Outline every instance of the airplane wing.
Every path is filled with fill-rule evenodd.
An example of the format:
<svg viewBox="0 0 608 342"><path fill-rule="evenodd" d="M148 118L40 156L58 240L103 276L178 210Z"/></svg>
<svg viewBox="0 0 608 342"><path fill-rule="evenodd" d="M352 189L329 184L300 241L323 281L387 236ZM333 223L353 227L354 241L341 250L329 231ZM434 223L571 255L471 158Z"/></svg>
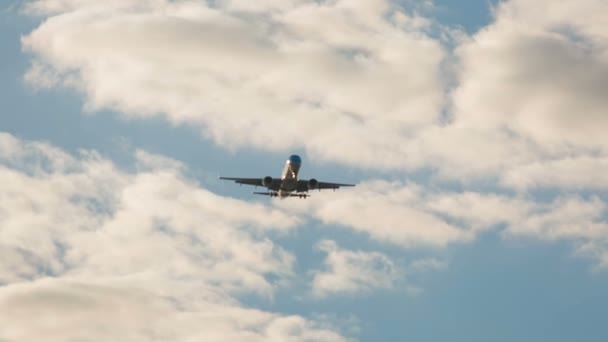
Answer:
<svg viewBox="0 0 608 342"><path fill-rule="evenodd" d="M312 190L335 189L333 190L338 189L341 187L353 187L356 185L354 184L335 183L329 182L323 182L317 181L316 185L313 189L309 189L309 180L300 179L299 178L298 183L297 191L300 192Z"/></svg>
<svg viewBox="0 0 608 342"><path fill-rule="evenodd" d="M243 178L223 177L219 177L220 179L225 180L230 180L235 181L235 183L248 185L266 187L263 183L263 178ZM271 186L266 188L272 189L270 190L278 191L280 187L280 180L276 179L273 178L273 180Z"/></svg>

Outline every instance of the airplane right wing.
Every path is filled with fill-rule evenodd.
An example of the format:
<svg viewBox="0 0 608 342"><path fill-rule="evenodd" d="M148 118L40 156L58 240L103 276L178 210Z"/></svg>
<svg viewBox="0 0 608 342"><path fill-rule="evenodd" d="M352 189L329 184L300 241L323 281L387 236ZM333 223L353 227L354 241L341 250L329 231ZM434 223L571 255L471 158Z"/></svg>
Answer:
<svg viewBox="0 0 608 342"><path fill-rule="evenodd" d="M226 180L231 180L236 182L234 183L243 184L257 186L263 186L263 179L259 178L243 178L223 177L219 177L219 179Z"/></svg>
<svg viewBox="0 0 608 342"><path fill-rule="evenodd" d="M314 180L317 183L313 184L309 184L314 179L308 180L299 179L298 183L298 187L297 191L300 192L312 190L334 189L338 189L341 187L353 187L356 185L354 184L335 183L329 182L322 182ZM311 185L315 185L312 188Z"/></svg>

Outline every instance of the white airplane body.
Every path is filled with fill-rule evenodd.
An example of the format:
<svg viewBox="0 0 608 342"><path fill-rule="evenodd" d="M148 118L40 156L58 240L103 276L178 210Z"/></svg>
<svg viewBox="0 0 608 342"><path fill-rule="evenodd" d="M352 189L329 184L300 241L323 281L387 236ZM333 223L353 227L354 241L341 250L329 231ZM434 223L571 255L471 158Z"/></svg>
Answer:
<svg viewBox="0 0 608 342"><path fill-rule="evenodd" d="M279 198L294 197L305 198L310 196L306 193L310 190L337 189L344 186L356 186L353 184L344 184L338 183L320 182L313 178L309 180L298 179L298 173L302 163L301 158L297 155L291 155L287 161L280 178L273 178L269 176L262 178L245 178L219 177L223 180L232 180L239 184L243 184L257 186L262 186L268 188L269 192L254 192L254 194L265 195L272 197L281 197Z"/></svg>

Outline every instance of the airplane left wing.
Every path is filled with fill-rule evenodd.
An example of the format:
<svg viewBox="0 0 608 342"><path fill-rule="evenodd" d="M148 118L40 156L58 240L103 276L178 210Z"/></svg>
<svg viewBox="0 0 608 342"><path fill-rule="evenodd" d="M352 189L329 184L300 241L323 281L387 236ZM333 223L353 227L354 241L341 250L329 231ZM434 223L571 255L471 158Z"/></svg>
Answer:
<svg viewBox="0 0 608 342"><path fill-rule="evenodd" d="M277 191L279 190L280 186L280 181L281 180L272 178L272 183L268 186L264 185L264 179L262 178L243 178L223 177L219 177L219 179L226 180L230 180L235 181L235 183L248 185L265 187L272 190Z"/></svg>
<svg viewBox="0 0 608 342"><path fill-rule="evenodd" d="M263 179L259 178L241 178L223 177L219 177L219 179L226 180L230 180L235 181L235 183L248 185L259 186L263 186Z"/></svg>

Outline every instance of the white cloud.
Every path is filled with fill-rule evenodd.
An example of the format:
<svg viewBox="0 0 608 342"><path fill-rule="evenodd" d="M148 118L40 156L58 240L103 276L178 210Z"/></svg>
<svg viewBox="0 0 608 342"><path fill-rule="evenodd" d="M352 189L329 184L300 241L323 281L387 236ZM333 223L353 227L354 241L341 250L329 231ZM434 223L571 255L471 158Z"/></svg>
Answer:
<svg viewBox="0 0 608 342"><path fill-rule="evenodd" d="M282 151L304 147L310 157L376 169L431 167L439 176L466 183L486 179L521 190L540 187L592 188L607 185L603 170L577 164L603 164L608 155L604 110L608 104L601 90L606 89L608 33L604 24L608 11L603 0L568 2L512 0L503 2L495 9L495 21L471 37L458 37L452 54L442 41L427 34L431 27L451 31L419 15L405 12L399 5L385 0L319 2L297 1L263 1L253 6L245 1L215 1L211 7L205 2L156 0L99 2L84 0L41 0L28 3L28 11L49 17L37 29L23 38L23 48L34 56L31 68L26 77L31 83L42 87L58 84L79 89L86 97L88 110L111 108L133 117L163 116L175 124L196 125L217 143L228 148L251 146L265 150ZM553 170L569 176L541 177ZM456 83L455 89L447 95L446 89ZM441 118L445 113L452 120L447 123Z"/></svg>
<svg viewBox="0 0 608 342"><path fill-rule="evenodd" d="M321 251L327 253L325 263L326 269L314 273L312 288L314 296L322 297L331 294L352 294L360 292L364 292L376 289L391 289L402 276L400 271L392 260L387 256L378 252L373 252L353 251L340 248L335 241L329 240L323 240L318 243L316 247Z"/></svg>
<svg viewBox="0 0 608 342"><path fill-rule="evenodd" d="M415 129L435 122L439 117L444 102L440 71L444 52L441 44L421 32L421 18L407 15L389 1L281 2L267 1L254 8L241 1L222 1L209 8L205 2L181 1L130 1L100 6L91 1L42 1L29 4L31 10L47 14L50 18L23 39L24 49L34 55L35 62L27 77L31 84L42 86L59 79L59 84L75 87L86 95L88 110L111 108L130 116L143 117L162 115L172 122L196 125L219 144L230 147L253 146L267 150L284 150L303 145L315 157L373 167L398 167L418 162L417 156L409 156L406 137Z"/></svg>
<svg viewBox="0 0 608 342"><path fill-rule="evenodd" d="M337 224L368 235L375 240L404 247L415 247L419 246L436 247L443 247L451 243L471 241L475 238L474 232L466 227L462 228L451 224L436 214L426 203L425 189L418 185L413 183L404 184L399 182L391 182L376 180L358 184L355 191L345 190L332 193L326 192L310 201L305 207L296 203L284 201L276 203L279 207L295 211L306 215L310 215L326 224Z"/></svg>
<svg viewBox="0 0 608 342"><path fill-rule="evenodd" d="M559 198L547 205L537 205L532 212L520 221L513 222L509 229L509 233L518 234L531 235L553 240L567 238L590 240L590 241L604 239L608 238L608 224L604 219L607 208L606 204L598 198L594 198L587 200L575 197L568 198Z"/></svg>
<svg viewBox="0 0 608 342"><path fill-rule="evenodd" d="M186 341L203 339L207 341L345 341L341 336L332 331L323 328L321 324L309 321L298 316L284 316L242 307L237 302L231 302L203 287L198 288L199 297L192 303L175 302L168 297L126 286L87 284L48 278L25 284L16 284L3 288L0 292L1 319L0 338L11 340L45 340L49 341L82 340L111 340L154 341L167 340Z"/></svg>
<svg viewBox="0 0 608 342"><path fill-rule="evenodd" d="M518 189L524 189L548 187L556 187L567 190L586 188L600 191L604 191L608 186L608 156L599 156L591 154L587 155L542 161L533 162L507 170L503 175L501 181L504 185Z"/></svg>
<svg viewBox="0 0 608 342"><path fill-rule="evenodd" d="M602 1L561 2L543 1L532 2L516 0L500 4L496 22L475 35L470 42L460 47L458 51L463 63L461 83L455 94L456 108L456 120L468 120L480 124L504 126L525 138L553 150L567 144L578 146L605 147L608 142L603 133L608 122L602 114L607 103L601 90L606 87L608 31L601 20L606 18L607 4Z"/></svg>
<svg viewBox="0 0 608 342"><path fill-rule="evenodd" d="M310 157L381 169L429 167L441 177L454 180L466 187L481 180L519 191L515 197L466 191L462 194L428 195L416 186L382 182L360 184L356 197L341 192L307 205L314 218L369 234L373 239L406 247L417 245L439 246L474 240L477 232L504 224L510 233L553 239L573 239L588 244L603 235L603 217L572 216L567 227L547 213L551 211L568 211L561 203L596 208L600 200L581 200L567 191L552 203L539 203L524 197L526 190L551 187L569 191L580 189L599 191L608 185L606 162L608 156L605 109L608 105L602 90L608 88L608 32L605 27L607 4L600 0L568 2L510 0L497 6L494 21L474 35L457 41L453 61L441 42L424 33L433 22L405 12L389 1L282 2L266 1L255 7L243 1L219 1L210 7L204 2L180 1L113 1L103 6L92 0L40 0L27 4L30 11L49 17L23 39L23 48L34 56L28 80L40 86L55 84L78 88L86 96L88 109L113 108L136 118L162 115L175 124L196 124L219 144L230 147L251 146L271 151L305 146ZM152 180L137 176L138 192L175 191L170 189L155 189ZM140 166L178 167L140 155ZM70 157L56 158L51 161L70 167ZM441 122L441 111L447 111L450 122ZM446 95L447 86L457 80L454 90ZM53 167L42 163L34 173ZM455 81L446 70L458 69ZM11 260L26 257L6 252ZM163 203L154 203L162 214ZM47 255L55 249L46 245Z"/></svg>
<svg viewBox="0 0 608 342"><path fill-rule="evenodd" d="M458 170L476 171L496 176L503 185L524 188L546 187L587 188L605 187L607 183L602 174L608 150L608 141L605 134L608 124L605 113L608 103L602 91L608 87L608 30L605 24L608 8L606 2L593 0L577 1L535 1L513 0L500 3L496 11L496 20L456 49L460 64L459 84L453 93L453 124L446 128L456 139L449 142L458 147L446 150L442 157L447 165L456 170L455 178L463 175ZM597 163L598 169L589 168L592 163Z"/></svg>
<svg viewBox="0 0 608 342"><path fill-rule="evenodd" d="M437 213L457 221L464 227L468 227L475 232L500 227L505 238L522 237L533 238L549 241L569 241L573 243L577 254L592 258L600 268L607 266L606 259L608 252L608 223L606 219L607 209L606 203L597 197L587 199L572 195L559 197L549 202L539 202L524 198L511 198L505 195L473 193L445 193L431 196L426 205Z"/></svg>
<svg viewBox="0 0 608 342"><path fill-rule="evenodd" d="M147 152L148 151L137 149L135 155L137 161L137 165L140 170L170 169L182 171L186 167L183 163L167 157L154 154Z"/></svg>
<svg viewBox="0 0 608 342"><path fill-rule="evenodd" d="M529 196L467 191L459 192L425 188L417 184L372 180L358 184L355 195L352 191L341 191L323 194L306 203L283 201L274 203L280 208L317 219L326 224L336 224L351 230L364 233L374 240L404 248L421 247L444 248L450 245L474 242L479 234L489 230L499 230L505 238L523 237L549 241L571 241L577 251L584 245L589 245L580 255L588 256L603 265L608 247L608 228L606 203L598 197L585 198L570 194L564 194L549 201L541 201Z"/></svg>
<svg viewBox="0 0 608 342"><path fill-rule="evenodd" d="M3 132L0 136L0 291L0 339L19 340L113 339L152 340L182 340L206 337L211 340L342 340L340 335L310 320L297 316L284 316L241 307L235 296L245 293L269 296L292 277L294 256L273 242L269 236L284 233L299 223L298 219L282 211L265 206L222 197L211 193L183 175L183 165L167 158L140 151L136 152L141 168L133 174L116 168L113 163L90 151L73 156L46 143L23 141Z"/></svg>
<svg viewBox="0 0 608 342"><path fill-rule="evenodd" d="M150 296L146 303L129 302L127 310L157 312L149 304L188 318L167 322L181 328L205 315L217 317L220 330L204 330L220 338L233 331L235 338L281 338L294 331L301 337L327 334L329 340L339 336L300 317L287 317L241 308L233 295L244 292L271 296L274 288L291 277L293 256L268 238L293 228L302 214L369 235L373 239L403 247L422 246L443 247L475 240L480 231L501 227L505 236L574 241L577 254L593 258L601 268L608 266L608 233L605 202L599 196L579 197L570 192L582 188L598 193L608 186L606 163L608 150L605 90L608 86L608 5L603 0L561 1L503 1L495 11L495 21L474 35L458 41L452 62L445 46L425 33L431 21L399 10L392 2L382 0L318 2L264 0L255 6L240 0L215 1L210 8L205 2L156 0L148 1L37 0L28 3L28 11L47 18L23 40L23 49L34 56L26 80L39 87L67 86L84 93L87 110L114 109L132 117L162 116L172 123L194 125L220 145L231 148L251 146L265 150L285 150L304 146L310 157L377 169L426 168L465 187L489 179L492 185L515 189L518 195L432 190L411 183L365 182L356 188L357 195L347 192L328 193L305 203L279 202L278 209L229 199L208 192L183 175L184 164L138 150L138 172L118 171L111 162L88 150L75 157L47 144L21 141L7 134L0 134L0 284L0 300L28 302L31 295L73 291L86 298L89 290L77 290L95 279L101 293L110 288L123 293L142 288ZM372 284L351 275L356 267L369 271L373 260L392 265L382 254L347 251L325 241L325 252L343 258L317 274L323 294L341 287L346 291L393 286L394 278ZM548 187L567 190L548 203L525 196L528 189ZM0 330L0 337L33 333L16 320L9 332ZM434 258L411 264L421 269L441 268ZM140 330L140 322L126 323L125 331ZM152 331L161 335L175 333L170 327ZM233 309L241 313L236 321L229 318ZM447 96L446 89L454 80L458 84ZM182 307L195 305L190 317ZM458 69L456 80L445 70ZM441 122L444 110L451 121ZM42 277L59 276L58 282Z"/></svg>
<svg viewBox="0 0 608 342"><path fill-rule="evenodd" d="M456 193L454 192L439 193L429 194L427 198L422 199L422 205L435 213L451 219L468 228L475 232L477 232L493 228L497 225L520 222L539 204L524 198L514 198L509 196L489 193L469 192Z"/></svg>

